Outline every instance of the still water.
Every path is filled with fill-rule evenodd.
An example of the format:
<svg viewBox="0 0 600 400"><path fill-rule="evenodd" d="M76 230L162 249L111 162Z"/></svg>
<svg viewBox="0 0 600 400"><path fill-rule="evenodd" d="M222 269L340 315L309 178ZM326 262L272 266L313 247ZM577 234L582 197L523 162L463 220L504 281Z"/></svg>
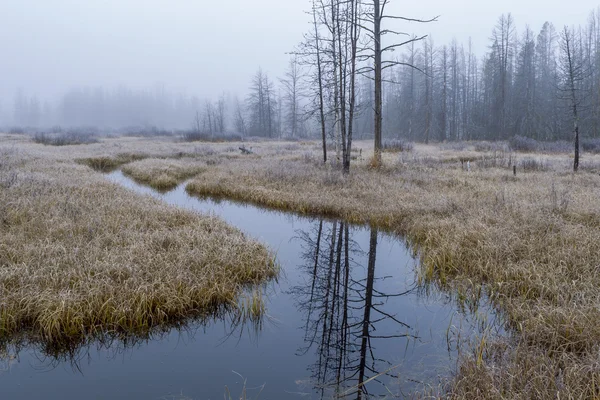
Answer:
<svg viewBox="0 0 600 400"><path fill-rule="evenodd" d="M352 226L339 221L300 217L226 201L217 202L189 197L182 186L163 195L135 183L117 172L107 175L109 179L140 193L156 197L172 205L215 214L266 244L275 251L282 270L278 280L264 285L267 315L260 328L250 325L232 326L230 321L224 320L168 332L161 336L132 345L92 346L61 360L45 357L37 348L27 348L7 357L0 364L0 397L9 399L204 399L239 398L245 389L247 399L330 399L337 393L350 398L360 398L357 387L363 390L362 398L387 398L402 397L429 385L436 386L442 378L449 376L456 364L458 344L483 333L497 335L500 324L483 299L478 307L460 308L451 295L417 284L417 261L401 240L368 228Z"/></svg>

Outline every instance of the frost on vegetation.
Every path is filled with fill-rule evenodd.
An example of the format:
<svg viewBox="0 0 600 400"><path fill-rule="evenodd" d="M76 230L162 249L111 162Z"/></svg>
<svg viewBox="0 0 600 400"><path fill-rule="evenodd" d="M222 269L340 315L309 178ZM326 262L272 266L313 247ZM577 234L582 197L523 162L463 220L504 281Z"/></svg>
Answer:
<svg viewBox="0 0 600 400"><path fill-rule="evenodd" d="M14 148L0 148L0 187L5 189L10 187L16 184L18 177L18 173L16 169L17 165L17 159L16 155L17 153Z"/></svg>

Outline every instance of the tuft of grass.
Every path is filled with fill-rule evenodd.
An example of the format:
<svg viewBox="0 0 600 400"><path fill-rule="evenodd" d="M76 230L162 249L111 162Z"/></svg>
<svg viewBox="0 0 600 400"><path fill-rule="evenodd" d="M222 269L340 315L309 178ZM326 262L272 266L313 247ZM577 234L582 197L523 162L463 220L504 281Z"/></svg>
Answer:
<svg viewBox="0 0 600 400"><path fill-rule="evenodd" d="M126 165L122 168L123 173L129 176L139 183L145 184L159 191L167 191L171 190L184 181L205 171L206 169L206 164L192 159L168 160L170 159L144 159L144 160L133 162Z"/></svg>
<svg viewBox="0 0 600 400"><path fill-rule="evenodd" d="M126 164L136 161L142 160L150 156L142 153L121 153L114 156L106 156L88 157L74 160L78 163L85 165L97 171L104 172L111 172Z"/></svg>
<svg viewBox="0 0 600 400"><path fill-rule="evenodd" d="M368 159L368 167L373 170L375 170L380 169L383 165L382 161L378 159L379 158L374 155Z"/></svg>
<svg viewBox="0 0 600 400"><path fill-rule="evenodd" d="M141 197L119 186L105 181L102 177L79 165L21 153L18 164L12 155L7 156L25 178L0 192L0 347L19 341L43 343L45 349L67 349L90 340L119 335L146 335L153 330L180 324L191 318L206 318L229 309L243 313L239 298L247 285L257 284L276 275L278 270L272 253L261 244L219 219L170 207L149 197ZM248 312L255 316L261 312L260 299L255 299Z"/></svg>

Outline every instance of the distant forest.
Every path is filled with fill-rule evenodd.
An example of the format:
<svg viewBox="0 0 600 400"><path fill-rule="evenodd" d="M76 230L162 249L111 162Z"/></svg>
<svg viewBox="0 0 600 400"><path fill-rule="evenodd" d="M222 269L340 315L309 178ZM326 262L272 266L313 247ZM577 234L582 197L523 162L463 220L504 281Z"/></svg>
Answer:
<svg viewBox="0 0 600 400"><path fill-rule="evenodd" d="M558 28L547 21L538 33L528 27L518 30L512 15L502 15L491 29L488 51L482 57L473 53L470 43L459 43L455 40L438 46L431 37L411 42L395 53L395 64L384 70L383 107L383 137L418 141L503 140L519 136L542 140L571 140L573 132L572 91L568 84L575 82L581 136L589 138L600 138L600 9L590 13L589 19L582 26ZM41 130L56 127L95 127L101 130L117 131L130 127L150 127L158 131L191 130L213 134L229 133L277 138L321 137L320 124L315 107L315 79L314 66L299 49L292 57L285 76L272 79L261 69L250 79L245 99L227 93L216 100L202 100L198 97L169 92L161 87L147 90L91 88L72 88L55 100L44 101L18 90L11 104L5 104L0 110L0 126L7 128L18 126ZM355 138L372 137L374 120L373 80L368 71L358 75L356 91L356 114L353 124ZM333 138L333 96L325 93L327 133Z"/></svg>

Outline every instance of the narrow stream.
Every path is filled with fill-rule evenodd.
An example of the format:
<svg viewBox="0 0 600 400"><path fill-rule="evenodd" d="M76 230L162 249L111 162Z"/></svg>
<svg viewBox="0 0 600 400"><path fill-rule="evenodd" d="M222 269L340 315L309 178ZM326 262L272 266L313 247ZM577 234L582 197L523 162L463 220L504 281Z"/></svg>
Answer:
<svg viewBox="0 0 600 400"><path fill-rule="evenodd" d="M0 365L0 386L3 398L42 399L222 399L231 392L231 398L239 398L245 388L248 399L328 399L340 392L357 399L356 387L362 381L370 399L401 397L429 385L437 385L440 377L448 377L456 363L458 343L495 327L495 314L484 304L471 311L460 306L447 294L417 284L417 262L401 240L367 228L351 226L339 221L299 217L226 201L199 200L188 196L183 185L166 194L160 194L115 172L107 178L139 193L154 196L172 205L215 214L266 244L276 251L282 270L279 280L264 285L268 315L259 331L250 326L232 327L228 321L218 321L184 331L173 330L158 338L130 346L118 345L82 349L78 354L61 360L44 358L36 348L26 348Z"/></svg>

